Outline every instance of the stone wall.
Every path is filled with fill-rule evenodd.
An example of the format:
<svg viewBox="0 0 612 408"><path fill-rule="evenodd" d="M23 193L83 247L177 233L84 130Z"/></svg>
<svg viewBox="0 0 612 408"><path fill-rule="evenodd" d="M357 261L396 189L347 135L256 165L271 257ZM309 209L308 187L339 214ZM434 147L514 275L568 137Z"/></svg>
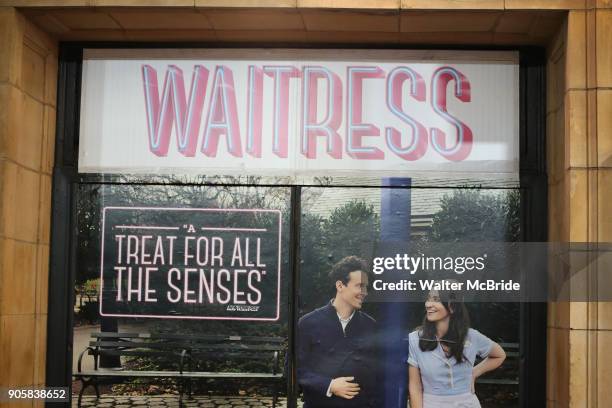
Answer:
<svg viewBox="0 0 612 408"><path fill-rule="evenodd" d="M612 17L611 1L587 2L585 9L570 11L565 26L548 48L548 65L547 130L549 193L549 241L608 242L612 239L612 116ZM608 405L611 380L612 355L606 351L612 346L612 304L608 302L549 303L548 330L548 407L603 407ZM609 266L595 263L589 268L590 276L588 287L594 297L598 285L603 284L600 274L610 270Z"/></svg>
<svg viewBox="0 0 612 408"><path fill-rule="evenodd" d="M51 197L51 178L55 137L57 57L57 45L50 37L30 23L13 8L0 8L0 382L0 386L44 385L47 323L47 291Z"/></svg>

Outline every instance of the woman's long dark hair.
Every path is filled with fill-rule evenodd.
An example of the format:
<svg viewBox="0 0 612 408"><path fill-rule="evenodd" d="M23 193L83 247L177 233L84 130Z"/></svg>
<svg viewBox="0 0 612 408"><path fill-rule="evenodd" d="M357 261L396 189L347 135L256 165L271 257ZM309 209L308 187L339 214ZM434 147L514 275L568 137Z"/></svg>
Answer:
<svg viewBox="0 0 612 408"><path fill-rule="evenodd" d="M440 299L440 301L450 315L448 331L443 338L437 339L436 323L428 321L426 314L422 325L419 329L419 346L422 351L432 351L436 349L439 342L446 346L448 350L446 353L447 357L455 357L457 363L461 363L464 358L463 354L464 344L470 325L469 314L465 305L454 293L449 293L447 299Z"/></svg>

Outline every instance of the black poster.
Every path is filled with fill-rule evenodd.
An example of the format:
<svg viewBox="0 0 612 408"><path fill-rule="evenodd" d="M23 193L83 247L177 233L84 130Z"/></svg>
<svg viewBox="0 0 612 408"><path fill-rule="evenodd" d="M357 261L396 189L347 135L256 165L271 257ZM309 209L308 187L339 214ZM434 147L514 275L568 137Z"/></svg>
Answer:
<svg viewBox="0 0 612 408"><path fill-rule="evenodd" d="M194 319L249 320L277 320L279 316L281 266L281 212L277 210L252 209L105 207L103 211L103 240L101 260L101 274L100 315L107 316Z"/></svg>

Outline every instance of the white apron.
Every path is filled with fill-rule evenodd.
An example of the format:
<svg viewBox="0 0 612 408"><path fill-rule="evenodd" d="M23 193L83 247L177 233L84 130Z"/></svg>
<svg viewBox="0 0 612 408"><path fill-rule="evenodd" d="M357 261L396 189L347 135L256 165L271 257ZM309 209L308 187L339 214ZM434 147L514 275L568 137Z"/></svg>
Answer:
<svg viewBox="0 0 612 408"><path fill-rule="evenodd" d="M464 394L447 396L442 396L427 394L423 394L423 408L481 408L479 401L475 394L469 393Z"/></svg>

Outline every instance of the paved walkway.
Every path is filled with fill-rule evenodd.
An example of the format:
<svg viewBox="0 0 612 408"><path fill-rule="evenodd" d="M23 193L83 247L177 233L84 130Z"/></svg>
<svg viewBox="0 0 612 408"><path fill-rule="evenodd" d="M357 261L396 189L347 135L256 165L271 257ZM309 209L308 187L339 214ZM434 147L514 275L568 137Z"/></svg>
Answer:
<svg viewBox="0 0 612 408"><path fill-rule="evenodd" d="M178 408L178 396L172 395L150 396L124 396L102 395L99 400L92 396L83 396L82 408L96 407L103 408L107 407L122 408L143 408L147 407L158 408ZM267 408L272 407L272 398L262 397L214 397L194 396L193 399L184 398L184 407L219 408ZM284 398L280 398L277 404L277 408L286 408L286 401ZM77 407L77 398L75 397L72 404L73 407ZM302 403L298 403L298 407L301 407Z"/></svg>

